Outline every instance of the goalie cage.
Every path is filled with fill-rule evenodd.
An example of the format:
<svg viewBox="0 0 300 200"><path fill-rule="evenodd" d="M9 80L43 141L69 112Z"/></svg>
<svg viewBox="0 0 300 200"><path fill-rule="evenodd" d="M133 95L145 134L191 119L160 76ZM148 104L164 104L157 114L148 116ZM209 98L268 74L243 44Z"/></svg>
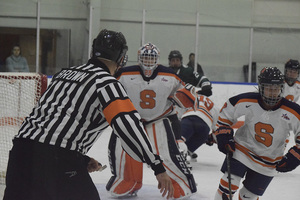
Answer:
<svg viewBox="0 0 300 200"><path fill-rule="evenodd" d="M12 141L13 137L17 134L20 127L24 119L32 110L34 106L37 102L47 87L47 76L42 74L36 73L14 73L4 72L0 74L0 144L0 184L4 185L9 152L12 147Z"/></svg>

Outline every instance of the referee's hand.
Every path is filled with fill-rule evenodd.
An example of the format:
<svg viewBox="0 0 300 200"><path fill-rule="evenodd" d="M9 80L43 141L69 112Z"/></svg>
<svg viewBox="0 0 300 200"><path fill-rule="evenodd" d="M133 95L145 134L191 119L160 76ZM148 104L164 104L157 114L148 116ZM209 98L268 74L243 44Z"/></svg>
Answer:
<svg viewBox="0 0 300 200"><path fill-rule="evenodd" d="M156 174L156 178L158 181L158 189L160 189L160 193L162 193L163 198L165 195L167 199L172 198L174 194L174 190L172 182L170 178L167 174L168 173L164 172L162 173L161 173L157 175ZM167 197L166 195L167 193Z"/></svg>
<svg viewBox="0 0 300 200"><path fill-rule="evenodd" d="M89 173L96 171L99 171L102 167L102 166L99 162L92 158L90 158L90 160L87 166L87 169Z"/></svg>

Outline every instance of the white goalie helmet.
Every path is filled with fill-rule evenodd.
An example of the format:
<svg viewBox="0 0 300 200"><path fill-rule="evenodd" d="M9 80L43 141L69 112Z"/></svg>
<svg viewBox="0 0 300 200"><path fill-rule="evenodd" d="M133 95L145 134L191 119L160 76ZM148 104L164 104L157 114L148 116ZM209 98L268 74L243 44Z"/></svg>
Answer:
<svg viewBox="0 0 300 200"><path fill-rule="evenodd" d="M151 43L148 43L144 45L138 50L138 61L140 66L143 71L143 72L146 77L150 77L151 76L158 65L160 55L160 51L155 45Z"/></svg>

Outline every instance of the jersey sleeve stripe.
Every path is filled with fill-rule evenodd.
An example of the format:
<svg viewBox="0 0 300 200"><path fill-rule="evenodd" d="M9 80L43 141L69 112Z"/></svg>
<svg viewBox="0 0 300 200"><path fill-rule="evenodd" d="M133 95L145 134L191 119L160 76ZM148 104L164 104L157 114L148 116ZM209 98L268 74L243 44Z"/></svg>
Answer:
<svg viewBox="0 0 300 200"><path fill-rule="evenodd" d="M287 106L283 105L280 107L285 110L286 110L291 113L296 117L297 117L298 120L300 120L300 116L298 112L297 112L291 108Z"/></svg>
<svg viewBox="0 0 300 200"><path fill-rule="evenodd" d="M109 124L111 124L111 120L117 115L122 112L131 112L136 110L134 106L130 100L131 99L126 99L122 100L120 99L112 102L103 110L104 115Z"/></svg>
<svg viewBox="0 0 300 200"><path fill-rule="evenodd" d="M244 94L232 97L229 100L229 101L234 107L237 104L245 102L251 103L250 102L254 103L258 103L258 101L256 95L253 95L253 98L249 98L250 95L247 93L248 94Z"/></svg>
<svg viewBox="0 0 300 200"><path fill-rule="evenodd" d="M230 121L230 120L219 117L218 118L218 124L223 125L232 126L233 124L234 123Z"/></svg>
<svg viewBox="0 0 300 200"><path fill-rule="evenodd" d="M127 75L140 75L140 72L138 71L129 71L127 72L122 72L122 76ZM120 76L118 76L117 79L118 80L122 77Z"/></svg>
<svg viewBox="0 0 300 200"><path fill-rule="evenodd" d="M237 103L237 104L247 102L256 103L259 101L256 99L252 99L246 98L244 99L240 99Z"/></svg>
<svg viewBox="0 0 300 200"><path fill-rule="evenodd" d="M177 75L170 73L162 72L158 72L158 75L163 76L169 76L173 77L179 81L181 81L181 80Z"/></svg>

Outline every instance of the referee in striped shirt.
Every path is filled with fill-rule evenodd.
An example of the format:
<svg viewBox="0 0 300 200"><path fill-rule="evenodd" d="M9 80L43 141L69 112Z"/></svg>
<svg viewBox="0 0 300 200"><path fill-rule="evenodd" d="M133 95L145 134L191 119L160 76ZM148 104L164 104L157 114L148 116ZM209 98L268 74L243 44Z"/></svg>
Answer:
<svg viewBox="0 0 300 200"><path fill-rule="evenodd" d="M95 160L85 155L99 137L105 128L110 125L121 140L123 149L133 158L138 161L144 162L150 165L158 181L158 186L163 197L172 198L174 190L170 178L166 173L159 155L153 154L152 147L143 128L140 116L134 107L122 85L113 77L116 71L126 63L126 53L128 49L125 38L122 33L108 30L102 30L93 42L92 57L86 64L79 66L63 69L53 76L51 83L31 113L24 121L18 133L13 140L13 147L10 152L6 178L6 185L4 200L42 200L100 200L99 194L88 173L101 169L101 165Z"/></svg>

